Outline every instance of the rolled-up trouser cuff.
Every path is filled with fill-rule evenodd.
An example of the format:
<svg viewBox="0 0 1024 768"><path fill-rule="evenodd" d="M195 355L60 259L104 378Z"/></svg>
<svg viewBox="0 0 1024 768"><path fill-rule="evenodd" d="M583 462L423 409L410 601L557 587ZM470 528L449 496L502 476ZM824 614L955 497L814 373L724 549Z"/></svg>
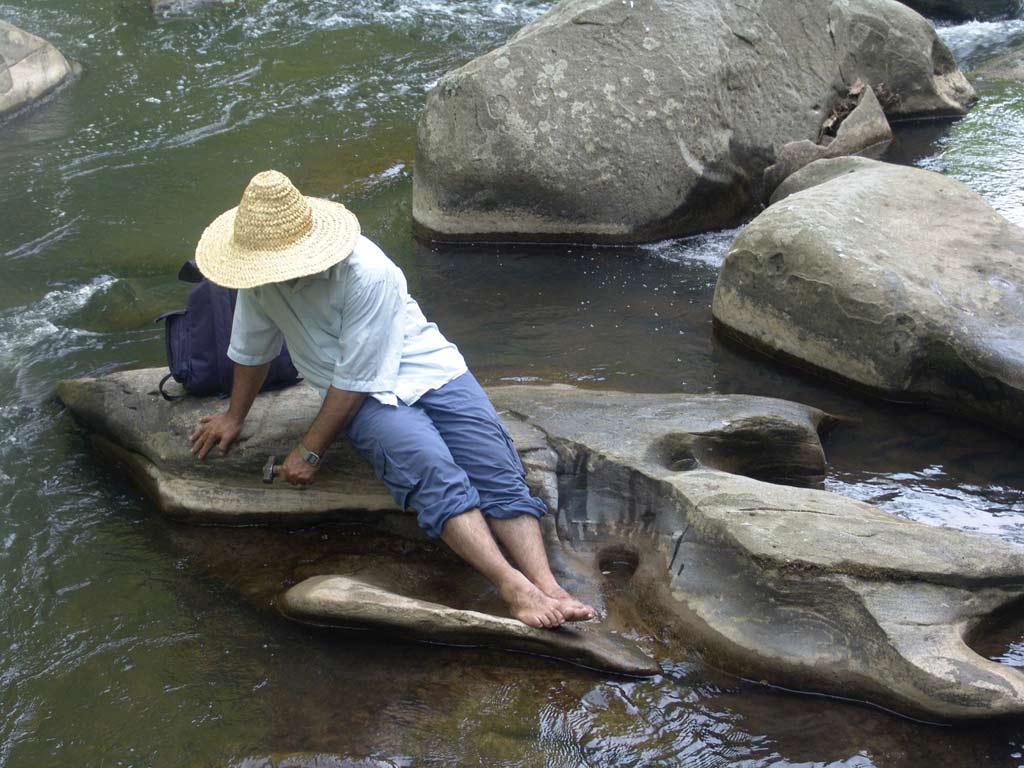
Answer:
<svg viewBox="0 0 1024 768"><path fill-rule="evenodd" d="M482 508L483 515L497 519L510 519L527 514L539 519L547 513L547 507L540 499L530 496L508 502L492 503Z"/></svg>
<svg viewBox="0 0 1024 768"><path fill-rule="evenodd" d="M477 491L467 483L464 487L452 486L451 491L445 498L443 502L425 507L417 512L418 524L432 540L439 537L447 520L458 515L480 507L480 497Z"/></svg>

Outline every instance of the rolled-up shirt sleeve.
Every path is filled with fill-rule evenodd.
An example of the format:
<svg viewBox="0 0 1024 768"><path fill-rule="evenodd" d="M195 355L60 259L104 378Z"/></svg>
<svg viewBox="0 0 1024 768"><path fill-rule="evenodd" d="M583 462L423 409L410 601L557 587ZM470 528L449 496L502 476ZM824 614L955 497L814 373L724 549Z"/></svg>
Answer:
<svg viewBox="0 0 1024 768"><path fill-rule="evenodd" d="M240 289L238 293L233 318L230 343L227 355L233 362L248 366L257 366L270 362L280 354L283 342L283 335L254 297L252 289Z"/></svg>
<svg viewBox="0 0 1024 768"><path fill-rule="evenodd" d="M405 332L405 293L397 275L391 273L377 277L369 282L353 281L346 288L341 330L339 338L340 351L332 382L335 388L357 392L376 393L393 392L397 384Z"/></svg>

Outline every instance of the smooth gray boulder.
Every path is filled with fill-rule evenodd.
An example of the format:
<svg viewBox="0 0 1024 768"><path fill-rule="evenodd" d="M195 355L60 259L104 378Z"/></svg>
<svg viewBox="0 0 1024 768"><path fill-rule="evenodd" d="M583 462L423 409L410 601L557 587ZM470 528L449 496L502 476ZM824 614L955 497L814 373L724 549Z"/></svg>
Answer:
<svg viewBox="0 0 1024 768"><path fill-rule="evenodd" d="M74 72L74 68L55 47L45 40L0 19L0 117L8 115L47 95L65 82Z"/></svg>
<svg viewBox="0 0 1024 768"><path fill-rule="evenodd" d="M413 217L420 238L443 240L531 239L535 240L637 242L689 234L733 225L765 199L764 173L787 143L820 140L825 120L858 80L890 95L886 108L890 118L963 115L976 98L973 90L928 21L894 0L769 0L751 4L736 0L564 0L500 47L443 76L429 95L419 122L413 196Z"/></svg>
<svg viewBox="0 0 1024 768"><path fill-rule="evenodd" d="M725 336L797 365L892 400L921 402L940 410L980 420L1021 437L1024 432L1024 231L995 212L980 196L961 183L938 173L859 158L816 161L785 181L776 192L771 206L738 235L725 259L717 282L712 308L717 329Z"/></svg>
<svg viewBox="0 0 1024 768"><path fill-rule="evenodd" d="M278 607L288 618L314 625L377 630L422 641L476 645L556 657L591 668L638 676L652 676L661 673L660 666L625 638L606 635L596 627L585 625L567 625L554 631L531 628L514 619L468 610L456 609L436 603L404 596L361 580L344 576L328 575L312 577L287 590L278 600Z"/></svg>
<svg viewBox="0 0 1024 768"><path fill-rule="evenodd" d="M1024 599L1024 550L991 537L923 525L890 515L870 505L818 490L778 484L819 480L826 468L819 433L836 422L822 411L786 401L746 396L650 395L581 390L570 387L512 386L488 390L514 437L531 486L553 512L544 525L549 551L560 573L570 573L575 584L599 583L601 566L610 560L634 563L633 580L640 607L719 667L776 684L863 699L932 718L982 718L1024 714L1024 674L976 655L969 644L995 613ZM297 388L261 395L238 454L199 465L174 446L201 414L225 407L222 401L189 399L168 404L154 392L161 370L151 369L61 383L57 393L90 430L117 447L121 461L136 468L157 468L164 479L200 489L221 487L220 497L188 496L200 506L193 520L238 522L238 500L253 500L247 487L235 498L236 483L247 484L268 448L279 451L298 440L316 409L310 392ZM423 587L425 577L405 570L409 540L403 540L393 574L382 573L380 545L360 564L303 560L295 580L326 589L328 596L301 590L281 602L285 612L310 623L346 623L328 587L337 574L432 602L441 591ZM320 513L320 520L352 521L367 490L367 466L348 467L351 486L326 477L339 509ZM289 519L278 506L261 518L268 523ZM353 461L341 448L330 453L331 465ZM404 607L389 625L408 626ZM296 506L306 491L286 489ZM251 429L275 436L261 443ZM250 509L247 523L262 519Z"/></svg>
<svg viewBox="0 0 1024 768"><path fill-rule="evenodd" d="M982 20L1002 19L1017 16L1021 11L1022 5L1021 0L900 0L907 6L926 16L963 21L975 19Z"/></svg>

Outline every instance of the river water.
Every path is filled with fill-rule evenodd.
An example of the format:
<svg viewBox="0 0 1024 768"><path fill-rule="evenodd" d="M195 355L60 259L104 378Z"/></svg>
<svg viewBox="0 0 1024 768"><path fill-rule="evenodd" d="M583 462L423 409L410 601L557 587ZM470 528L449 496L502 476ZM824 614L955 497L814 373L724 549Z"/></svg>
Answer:
<svg viewBox="0 0 1024 768"><path fill-rule="evenodd" d="M137 766L409 764L779 766L1024 766L1024 727L1013 724L941 727L917 723L861 705L786 693L730 678L678 648L669 653L665 676L642 682L615 680L535 659L309 632L244 599L244 590L327 533L191 530L168 524L120 477L92 458L85 438L51 395L56 379L163 363L162 337L150 318L183 303L185 290L173 277L209 219L236 202L249 176L271 166L287 172L304 192L345 201L403 269L426 311L462 349L483 381L555 381L639 391L742 392L797 399L861 421L830 436L827 487L924 522L986 532L1024 544L1024 491L1020 443L962 422L849 396L719 344L711 335L710 303L716 272L734 231L629 249L491 247L444 249L416 245L409 230L415 119L428 89L443 72L496 45L549 6L527 0L245 0L184 19L152 19L142 0L17 0L0 3L0 16L48 38L85 67L81 79L45 105L0 127L0 474L0 765ZM889 157L951 174L971 184L1009 219L1024 225L1024 89L987 88L978 107L962 122L903 127ZM945 27L940 31L966 66L1024 32L1024 20ZM1024 665L1021 632L1011 628L991 642L990 655ZM632 635L650 650L662 643L657 626L638 621ZM628 588L609 584L609 601L628 603Z"/></svg>

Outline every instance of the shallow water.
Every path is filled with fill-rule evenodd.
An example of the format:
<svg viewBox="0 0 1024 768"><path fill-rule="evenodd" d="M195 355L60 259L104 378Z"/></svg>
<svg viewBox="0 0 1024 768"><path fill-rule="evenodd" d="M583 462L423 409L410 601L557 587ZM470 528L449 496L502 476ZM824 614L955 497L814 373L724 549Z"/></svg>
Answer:
<svg viewBox="0 0 1024 768"><path fill-rule="evenodd" d="M0 724L0 765L341 765L346 757L386 764L598 764L939 766L1024 764L1021 727L1003 724L949 728L924 726L863 706L783 693L717 673L665 637L665 628L633 610L629 584L603 584L616 615L642 644L669 660L665 676L644 682L616 680L534 659L313 632L281 620L251 589L276 584L282 562L311 552L323 532L211 531L168 526L117 474L95 461L83 436L51 397L56 379L162 362L162 338L149 318L183 303L185 289L172 278L208 220L234 203L252 173L271 166L287 172L305 192L345 201L408 275L413 291L485 381L558 381L639 391L742 392L792 398L861 420L830 435L828 488L929 523L983 531L1024 543L1021 443L955 420L850 396L718 343L711 335L710 300L718 266L734 233L725 232L631 249L493 247L438 249L414 244L409 227L414 121L428 87L446 70L492 47L547 8L546 3L420 0L247 0L185 19L153 20L141 0L21 0L0 4L0 16L52 40L86 68L80 80L43 106L0 127L0 260L0 500L6 512L0 534ZM1008 217L1021 224L1024 109L1020 87L986 89L976 110L960 123L902 128L891 158L943 170L974 186ZM941 32L968 64L1024 31L1019 21L946 27ZM1009 629L988 652L1021 664L1021 631Z"/></svg>

